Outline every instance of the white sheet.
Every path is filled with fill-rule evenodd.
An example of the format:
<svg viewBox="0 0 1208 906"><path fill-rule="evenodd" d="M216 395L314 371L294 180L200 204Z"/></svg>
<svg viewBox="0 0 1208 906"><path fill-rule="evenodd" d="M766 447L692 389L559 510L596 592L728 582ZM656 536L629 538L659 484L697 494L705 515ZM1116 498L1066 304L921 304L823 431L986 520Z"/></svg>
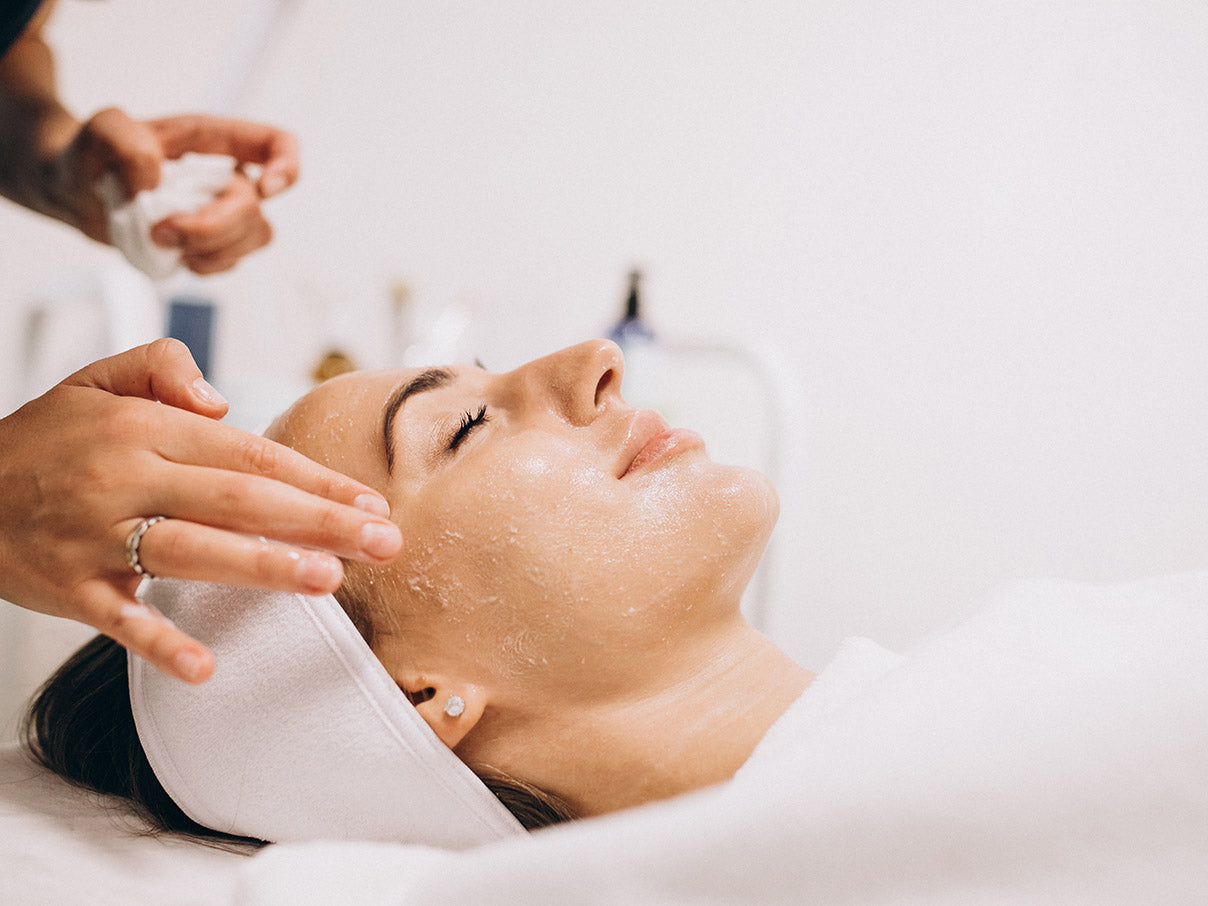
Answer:
<svg viewBox="0 0 1208 906"><path fill-rule="evenodd" d="M61 906L75 902L99 906L126 906L133 903L183 904L220 904L228 901L238 868L248 860L246 855L222 851L170 836L139 836L147 827L117 802L75 788L29 761L16 746L0 747L0 903L27 906Z"/></svg>
<svg viewBox="0 0 1208 906"><path fill-rule="evenodd" d="M692 796L459 854L386 844L320 843L271 846L251 859L177 839L135 836L141 824L119 805L74 789L27 762L15 748L0 749L0 903L239 903L610 903L1109 904L1208 903L1208 572L1112 588L1035 582L1007 589L976 615L900 660L865 641L851 641L771 733L732 783Z"/></svg>
<svg viewBox="0 0 1208 906"><path fill-rule="evenodd" d="M1009 587L972 618L934 638L895 667L867 647L849 646L833 672L828 668L778 725L733 783L689 797L457 855L383 845L297 844L268 848L244 866L236 901L243 904L318 903L344 899L389 903L790 903L1065 904L1208 903L1208 572L1109 588L1038 582Z"/></svg>

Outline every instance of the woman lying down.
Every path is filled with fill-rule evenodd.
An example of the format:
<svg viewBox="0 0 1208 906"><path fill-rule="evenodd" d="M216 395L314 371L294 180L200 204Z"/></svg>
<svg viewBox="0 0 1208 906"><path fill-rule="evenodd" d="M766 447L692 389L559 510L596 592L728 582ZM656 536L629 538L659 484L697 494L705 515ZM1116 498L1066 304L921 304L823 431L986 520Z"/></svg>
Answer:
<svg viewBox="0 0 1208 906"><path fill-rule="evenodd" d="M339 603L389 676L391 697L417 714L433 737L476 773L513 806L526 826L610 812L726 780L744 763L769 727L805 689L811 676L744 620L738 605L777 517L777 498L766 478L750 470L714 464L693 432L670 429L659 415L629 407L621 397L622 357L616 345L602 341L575 346L500 376L475 367L357 373L329 381L299 401L271 427L268 436L383 491L408 542L398 560L379 569L348 561ZM156 785L172 786L163 763L145 771L139 739L173 716L151 715L135 729L128 712L125 651L99 637L49 682L32 711L33 747L59 773L135 799L165 827L205 833L206 822L179 813ZM218 709L220 689L211 682L194 691L168 685L174 711L183 697ZM299 691L273 678L271 700L249 705L273 711ZM235 823L212 830L275 839L269 828ZM231 728L198 746L235 743L244 718L231 714ZM221 607L211 603L199 617L170 613L177 623L214 616ZM182 627L211 645L215 629ZM243 603L249 623L258 607ZM107 687L103 717L96 701ZM396 770L412 770L400 756Z"/></svg>
<svg viewBox="0 0 1208 906"><path fill-rule="evenodd" d="M932 855L952 870L987 821L986 852L1003 855L995 833L1038 834L1038 852L1061 850L1043 827L1058 807L1053 832L1063 840L1138 832L1138 818L1162 813L1163 801L1100 807L1082 813L1061 798L1074 788L1078 802L1127 781L1130 795L1149 796L1144 773L1161 768L1174 787L1153 786L1187 807L1177 772L1203 778L1205 734L1192 717L1208 698L1202 659L1186 637L1208 638L1208 577L1190 575L1120 590L1049 584L1022 585L904 660L865 640L850 641L817 679L744 621L738 605L778 515L776 492L758 472L711 462L698 436L626 404L620 393L623 360L614 344L594 340L501 375L468 366L349 374L322 384L276 421L269 436L384 492L408 544L387 567L347 562L347 578L333 601L164 580L151 582L144 599L216 651L219 667L210 683L193 688L166 678L102 637L83 648L49 680L30 710L29 744L46 765L68 778L129 799L165 830L283 842L327 838L401 841L461 849L576 817L598 816L728 782L748 783L736 811L768 805L753 827L776 827L774 846L791 845L784 864L758 871L802 872L800 884L855 883L838 868L819 874L792 841L808 831L811 850L842 846L842 862L880 878L896 845L938 848ZM1199 802L1161 835L1208 828L1208 806ZM1193 761L1151 765L1158 737ZM875 830L877 853L851 854ZM835 803L842 789L852 790L852 815ZM722 830L692 827L698 846ZM736 867L706 869L711 886ZM824 814L829 833L809 827Z"/></svg>

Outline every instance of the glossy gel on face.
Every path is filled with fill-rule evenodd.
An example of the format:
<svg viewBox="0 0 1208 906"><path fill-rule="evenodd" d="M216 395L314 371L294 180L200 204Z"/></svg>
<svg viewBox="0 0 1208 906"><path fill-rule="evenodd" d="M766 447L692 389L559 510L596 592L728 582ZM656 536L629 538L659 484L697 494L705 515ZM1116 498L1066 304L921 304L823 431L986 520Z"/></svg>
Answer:
<svg viewBox="0 0 1208 906"><path fill-rule="evenodd" d="M641 683L641 659L661 656L668 639L733 616L775 521L779 505L767 479L748 469L714 464L699 445L663 451L640 468L622 475L636 413L618 394L619 352L585 343L502 375L454 367L454 380L408 399L397 421L395 468L388 474L380 453L381 407L408 372L353 374L336 379L303 400L287 417L291 435L306 437L304 452L382 490L407 541L396 562L375 572L408 644L398 649L411 659L457 659L515 682L523 678L535 689L578 686L614 696L622 683ZM444 450L445 436L484 407L487 418L467 433L455 451Z"/></svg>

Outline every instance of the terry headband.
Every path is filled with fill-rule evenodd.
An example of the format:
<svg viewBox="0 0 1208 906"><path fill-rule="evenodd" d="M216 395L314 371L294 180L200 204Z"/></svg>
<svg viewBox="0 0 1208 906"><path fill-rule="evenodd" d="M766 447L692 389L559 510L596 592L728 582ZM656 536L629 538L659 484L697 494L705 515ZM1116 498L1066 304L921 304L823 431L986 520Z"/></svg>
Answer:
<svg viewBox="0 0 1208 906"><path fill-rule="evenodd" d="M214 830L276 842L334 839L404 842L459 849L527 833L520 824L477 777L439 739L406 698L332 596L317 597L158 578L144 586L143 600L213 650L218 664L211 679L196 687L166 676L135 654L128 657L130 699L140 741L159 783L190 818Z"/></svg>

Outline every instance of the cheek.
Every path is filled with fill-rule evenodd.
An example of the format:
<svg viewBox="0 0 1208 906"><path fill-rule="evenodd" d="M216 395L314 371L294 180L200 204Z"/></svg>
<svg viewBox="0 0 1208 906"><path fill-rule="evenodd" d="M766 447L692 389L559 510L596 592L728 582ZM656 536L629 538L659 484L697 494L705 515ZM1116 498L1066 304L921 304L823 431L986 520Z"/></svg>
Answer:
<svg viewBox="0 0 1208 906"><path fill-rule="evenodd" d="M467 551L480 555L480 570L495 583L517 582L547 588L554 584L552 571L565 569L578 551L597 547L602 528L615 524L628 505L620 487L579 453L550 441L539 451L524 449L513 456L493 458L469 480L452 489L440 509L443 534L463 543Z"/></svg>
<svg viewBox="0 0 1208 906"><path fill-rule="evenodd" d="M495 652L492 659L510 672L528 663L541 665L577 648L576 637L597 643L623 624L637 626L643 613L684 613L703 594L739 596L759 559L776 515L776 498L765 478L748 470L719 466L702 457L651 473L638 482L618 482L575 453L548 442L541 451L497 459L428 485L409 504L402 524L410 526L408 550L399 561L400 578L412 598L439 620L458 643Z"/></svg>
<svg viewBox="0 0 1208 906"><path fill-rule="evenodd" d="M533 450L533 445L497 445L490 456L480 456L429 481L406 500L402 524L410 527L414 563L409 568L434 576L438 572L444 584L464 587L472 584L486 589L550 587L552 567L564 565L569 554L596 535L600 522L613 520L624 504L599 471L577 451L549 439Z"/></svg>
<svg viewBox="0 0 1208 906"><path fill-rule="evenodd" d="M414 604L439 622L444 639L478 652L499 670L510 674L528 664L540 667L551 657L549 641L572 633L576 600L588 596L583 579L593 572L576 560L576 552L598 549L604 514L621 510L620 503L602 490L601 476L579 457L557 456L547 452L492 460L487 468L462 469L426 486L410 500L400 522L410 527L408 548L394 566ZM579 506L587 499L592 516L583 516Z"/></svg>
<svg viewBox="0 0 1208 906"><path fill-rule="evenodd" d="M438 536L451 551L461 548L462 585L471 577L488 595L526 595L570 607L611 598L631 606L634 600L673 597L687 588L720 587L730 581L745 583L761 554L779 509L775 494L765 477L749 470L717 465L704 457L687 458L632 482L619 482L572 452L547 443L544 450L494 462L477 480L451 489L441 503Z"/></svg>
<svg viewBox="0 0 1208 906"><path fill-rule="evenodd" d="M666 599L669 603L706 594L739 595L759 561L779 512L778 499L769 481L759 473L743 468L722 466L702 457L646 476L636 495L630 521L634 531L618 554L618 574L627 576L634 586Z"/></svg>

